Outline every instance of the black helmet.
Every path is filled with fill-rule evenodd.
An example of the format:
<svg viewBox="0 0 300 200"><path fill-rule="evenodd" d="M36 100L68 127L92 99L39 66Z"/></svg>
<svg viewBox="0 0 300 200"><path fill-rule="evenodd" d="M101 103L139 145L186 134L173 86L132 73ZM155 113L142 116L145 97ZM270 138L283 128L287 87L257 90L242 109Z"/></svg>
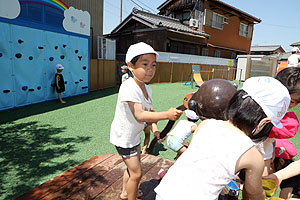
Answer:
<svg viewBox="0 0 300 200"><path fill-rule="evenodd" d="M225 112L228 106L229 102L233 96L237 91L237 89L235 85L229 81L222 79L212 79L207 81L201 85L197 92L193 94L188 104L191 110L194 110L201 119L212 118L221 120L225 120Z"/></svg>

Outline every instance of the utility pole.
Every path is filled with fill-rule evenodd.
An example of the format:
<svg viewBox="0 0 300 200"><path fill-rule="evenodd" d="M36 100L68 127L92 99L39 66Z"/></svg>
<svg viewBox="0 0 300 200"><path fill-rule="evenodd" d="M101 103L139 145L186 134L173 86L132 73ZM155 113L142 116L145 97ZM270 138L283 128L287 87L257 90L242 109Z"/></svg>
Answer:
<svg viewBox="0 0 300 200"><path fill-rule="evenodd" d="M122 0L120 0L120 24L122 21Z"/></svg>

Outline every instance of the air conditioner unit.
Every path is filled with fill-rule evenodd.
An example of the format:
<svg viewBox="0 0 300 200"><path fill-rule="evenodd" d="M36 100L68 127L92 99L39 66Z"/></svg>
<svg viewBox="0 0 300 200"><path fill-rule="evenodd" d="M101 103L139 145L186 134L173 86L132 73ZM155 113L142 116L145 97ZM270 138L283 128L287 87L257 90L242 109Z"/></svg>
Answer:
<svg viewBox="0 0 300 200"><path fill-rule="evenodd" d="M199 21L195 19L191 18L189 21L189 26L192 27L198 27L198 25Z"/></svg>
<svg viewBox="0 0 300 200"><path fill-rule="evenodd" d="M223 19L223 23L228 24L229 23L229 19L225 17Z"/></svg>

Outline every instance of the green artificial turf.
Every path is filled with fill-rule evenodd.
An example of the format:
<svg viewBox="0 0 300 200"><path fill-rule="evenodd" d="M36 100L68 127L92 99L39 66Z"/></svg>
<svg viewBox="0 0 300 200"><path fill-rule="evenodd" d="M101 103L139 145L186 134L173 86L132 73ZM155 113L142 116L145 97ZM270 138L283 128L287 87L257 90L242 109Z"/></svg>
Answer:
<svg viewBox="0 0 300 200"><path fill-rule="evenodd" d="M47 102L14 109L0 112L0 199L13 199L69 169L96 155L109 154L115 154L116 150L109 141L110 127L114 114L117 98L118 88L110 88L75 97L65 99L68 104L61 104L56 101ZM186 93L197 91L198 88L182 83L168 83L164 84L150 84L153 91L153 106L156 111L163 111L167 110L171 107L176 107L182 104L183 97ZM174 160L175 154L172 150L168 149L165 143L157 145L154 154L167 159ZM300 144L299 135L291 139L291 140L299 150ZM167 120L158 122L158 126L161 130L166 126ZM300 113L300 106L293 110L298 116ZM183 119L184 115L180 118Z"/></svg>

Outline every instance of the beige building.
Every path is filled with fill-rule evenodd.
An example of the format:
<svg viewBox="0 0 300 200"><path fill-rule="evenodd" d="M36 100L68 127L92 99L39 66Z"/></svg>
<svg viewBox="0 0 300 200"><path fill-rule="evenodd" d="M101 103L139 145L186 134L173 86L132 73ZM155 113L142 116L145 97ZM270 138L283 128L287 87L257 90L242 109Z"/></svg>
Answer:
<svg viewBox="0 0 300 200"><path fill-rule="evenodd" d="M87 0L89 1L83 0L62 0L67 6L76 8L84 11L88 11L91 17L90 39L90 57L93 58L97 58L97 36L103 36L103 11L104 5L103 7L104 0Z"/></svg>

